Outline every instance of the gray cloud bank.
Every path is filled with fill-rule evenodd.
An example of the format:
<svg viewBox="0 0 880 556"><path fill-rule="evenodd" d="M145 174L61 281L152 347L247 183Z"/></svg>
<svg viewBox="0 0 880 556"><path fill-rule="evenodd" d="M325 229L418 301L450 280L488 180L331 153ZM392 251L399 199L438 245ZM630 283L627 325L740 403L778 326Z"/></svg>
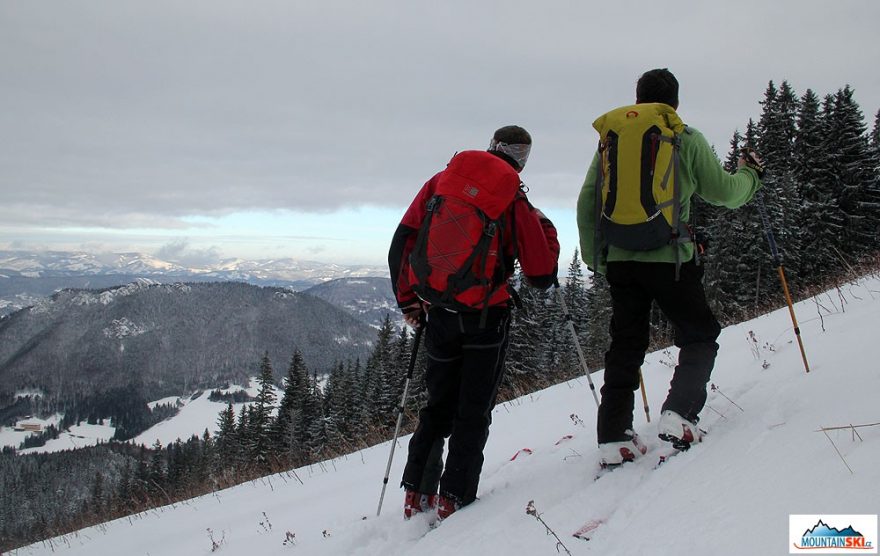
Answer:
<svg viewBox="0 0 880 556"><path fill-rule="evenodd" d="M587 2L372 2L90 1L57 1L0 3L0 220L7 226L72 226L181 228L187 215L217 216L243 210L285 208L320 212L363 203L404 207L416 189L458 149L484 148L493 129L514 122L531 129L536 143L525 176L537 201L570 207L595 145L591 121L605 109L631 101L636 77L649 67L670 67L682 81L682 114L723 151L732 131L760 112L759 100L768 80L789 79L800 94L809 86L824 95L850 82L868 115L880 105L876 32L880 3L862 0L830 6L820 1L765 3L751 0L727 6L685 1L672 7L643 2L600 6Z"/></svg>

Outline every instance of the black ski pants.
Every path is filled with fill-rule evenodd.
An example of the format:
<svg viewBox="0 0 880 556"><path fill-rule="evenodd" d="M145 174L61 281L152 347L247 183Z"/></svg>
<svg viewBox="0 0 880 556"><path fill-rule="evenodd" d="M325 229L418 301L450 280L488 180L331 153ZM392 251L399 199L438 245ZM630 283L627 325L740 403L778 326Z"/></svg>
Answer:
<svg viewBox="0 0 880 556"><path fill-rule="evenodd" d="M672 410L685 418L695 422L706 401L706 389L718 349L717 338L720 333L720 326L707 303L702 283L703 268L690 261L681 265L680 279L676 281L674 263L608 262L606 275L612 299L611 344L605 356L605 376L597 424L599 444L627 439L625 431L632 428L635 392L639 387L639 371L649 344L649 322L651 305L654 300L674 327L674 342L680 351L668 394L661 411Z"/></svg>
<svg viewBox="0 0 880 556"><path fill-rule="evenodd" d="M429 311L425 330L427 403L420 411L418 426L411 439L402 484L405 488L427 494L439 493L465 506L475 500L484 457L483 450L488 438L492 412L502 378L510 323L510 310L506 307L489 308L485 327L480 328L480 313L454 313L437 307ZM449 437L445 468L443 462L444 440Z"/></svg>

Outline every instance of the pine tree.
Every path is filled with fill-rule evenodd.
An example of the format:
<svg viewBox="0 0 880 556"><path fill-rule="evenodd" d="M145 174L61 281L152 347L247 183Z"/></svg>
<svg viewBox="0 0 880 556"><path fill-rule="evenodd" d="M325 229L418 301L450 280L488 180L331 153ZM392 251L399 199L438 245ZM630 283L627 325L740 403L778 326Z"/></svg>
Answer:
<svg viewBox="0 0 880 556"><path fill-rule="evenodd" d="M249 418L251 411L251 405L244 405L240 411L235 433L234 438L233 451L235 455L233 462L236 468L247 469L250 465L250 461L249 457L251 452L250 437L250 430Z"/></svg>
<svg viewBox="0 0 880 556"><path fill-rule="evenodd" d="M235 437L236 431L235 412L231 401L227 406L219 415L217 423L218 430L216 438L216 445L214 462L212 466L215 471L219 471L230 465L236 458L236 441Z"/></svg>
<svg viewBox="0 0 880 556"><path fill-rule="evenodd" d="M317 374L315 374L309 382L309 390L304 411L303 413L308 416L307 441L307 451L311 462L318 461L323 458L324 451L327 445L328 439L328 433L326 423L326 419L323 410L323 404L322 393L319 386Z"/></svg>
<svg viewBox="0 0 880 556"><path fill-rule="evenodd" d="M135 491L135 479L133 466L131 458L127 458L115 490L114 501L114 511L119 512L127 512L132 508L136 496Z"/></svg>
<svg viewBox="0 0 880 556"><path fill-rule="evenodd" d="M251 406L250 425L250 436L249 443L251 460L261 469L268 469L276 446L273 440L272 414L276 398L272 365L267 352L263 356L260 363L260 373L258 379L259 389L255 403Z"/></svg>
<svg viewBox="0 0 880 556"><path fill-rule="evenodd" d="M874 214L874 222L877 222L876 216L880 210L880 110L877 111L874 123L870 138L871 148L873 178L871 178L869 189L866 193L864 201L866 210L870 213ZM873 236L874 240L871 250L875 255L880 249L880 235L875 233ZM869 216L868 221L873 217Z"/></svg>
<svg viewBox="0 0 880 556"><path fill-rule="evenodd" d="M206 484L212 475L214 468L214 464L217 460L216 453L216 439L212 438L207 428L203 432L202 438L200 443L196 442L196 447L201 447L196 467L195 482L196 485L202 485Z"/></svg>
<svg viewBox="0 0 880 556"><path fill-rule="evenodd" d="M155 494L164 491L167 476L166 472L167 464L163 448L161 442L157 440L152 447L153 452L151 456L147 476L147 491Z"/></svg>
<svg viewBox="0 0 880 556"><path fill-rule="evenodd" d="M135 475L132 484L133 498L136 502L141 503L145 501L149 491L150 469L150 463L146 446L141 445L139 449L135 469Z"/></svg>
<svg viewBox="0 0 880 556"><path fill-rule="evenodd" d="M324 414L327 421L328 443L336 449L347 448L350 443L351 423L347 421L348 412L346 406L351 395L348 391L354 387L344 362L338 362L332 369L328 378L323 398L324 404Z"/></svg>
<svg viewBox="0 0 880 556"><path fill-rule="evenodd" d="M403 394L403 389L405 381L413 343L407 326L403 326L399 330L393 346L393 355L391 364L389 366L388 385L391 395L391 405L386 408L390 414L396 415L399 404ZM408 398L412 399L412 390L408 394Z"/></svg>
<svg viewBox="0 0 880 556"><path fill-rule="evenodd" d="M506 371L504 379L504 384L518 393L521 385L532 380L540 366L541 358L541 339L540 328L542 324L543 312L542 301L537 290L526 285L521 268L517 266L514 282L519 284L518 291L520 302L520 307L513 311L506 362Z"/></svg>
<svg viewBox="0 0 880 556"><path fill-rule="evenodd" d="M585 284L583 269L579 249L576 248L568 269L568 275L561 292L564 298L578 337L582 351L586 348L588 339L587 330L587 322L591 317L588 311L588 294ZM569 377L578 375L582 371L574 340L571 336L571 331L567 330L560 310L560 329L559 333L560 367L565 376Z"/></svg>
<svg viewBox="0 0 880 556"><path fill-rule="evenodd" d="M305 455L308 425L307 416L305 412L307 399L309 395L309 373L300 350L295 349L290 362L287 375L284 382L284 390L273 430L273 434L281 452L294 461L302 461Z"/></svg>
<svg viewBox="0 0 880 556"><path fill-rule="evenodd" d="M344 402L344 381L345 365L341 362L337 362L332 366L327 378L322 398L323 404L323 412L328 421L332 421L334 428L341 432L344 428L342 417L342 406Z"/></svg>
<svg viewBox="0 0 880 556"><path fill-rule="evenodd" d="M872 202L873 192L869 189L873 179L873 161L862 113L854 99L852 89L847 85L834 96L834 105L829 124L827 142L834 153L834 168L836 175L836 192L840 209L844 217L839 246L841 253L854 259L871 250L876 241L877 217L878 211Z"/></svg>
<svg viewBox="0 0 880 556"><path fill-rule="evenodd" d="M364 369L366 379L364 383L365 390L364 395L370 402L366 407L368 414L368 421L373 424L384 428L388 427L390 412L397 405L390 387L396 381L392 378L396 373L396 367L392 350L392 337L394 333L394 327L390 319L390 315L387 314L377 334L377 341Z"/></svg>
<svg viewBox="0 0 880 556"><path fill-rule="evenodd" d="M820 108L819 98L813 91L808 89L802 98L798 115L798 132L795 142L793 161L793 174L800 191L803 204L801 215L802 245L810 247L810 255L802 258L801 269L804 280L807 284L820 282L832 272L836 265L837 257L834 251L835 241L834 235L839 226L828 225L838 219L836 201L832 193L832 185L828 181L831 161L823 141L826 131Z"/></svg>
<svg viewBox="0 0 880 556"><path fill-rule="evenodd" d="M369 415L367 398L364 397L366 379L359 357L353 362L353 366L350 362L347 371L347 379L351 384L345 391L344 420L347 424L351 440L357 446L365 447L364 438L368 427L367 420Z"/></svg>
<svg viewBox="0 0 880 556"><path fill-rule="evenodd" d="M180 438L169 444L166 448L167 467L166 470L166 478L169 489L173 489L183 482L182 478L185 472L185 464L183 460L182 448Z"/></svg>
<svg viewBox="0 0 880 556"><path fill-rule="evenodd" d="M90 509L94 516L103 516L105 509L104 477L100 471L96 471L92 484L91 493Z"/></svg>
<svg viewBox="0 0 880 556"><path fill-rule="evenodd" d="M733 261L735 266L730 274L733 282L728 285L735 294L734 300L733 314L738 321L744 314L757 310L766 304L768 297L767 292L775 288L777 283L774 272L775 266L768 243L765 227L761 219L757 199L738 210L736 216L742 221L741 234L738 238L731 233L728 241L734 242L735 257ZM744 141L745 145L758 145L758 125L751 119L747 126ZM777 225L773 218L777 211L768 211L768 224L774 232ZM779 207L771 202L770 206Z"/></svg>
<svg viewBox="0 0 880 556"><path fill-rule="evenodd" d="M537 389L556 383L561 376L561 354L560 346L564 339L563 330L564 320L553 290L536 289L534 293L537 304L536 318L538 322L537 336L539 350L537 354L538 364L534 371L531 384Z"/></svg>
<svg viewBox="0 0 880 556"><path fill-rule="evenodd" d="M880 156L880 109L876 114L873 128L871 134L871 144L872 148L877 155Z"/></svg>
<svg viewBox="0 0 880 556"><path fill-rule="evenodd" d="M412 413L417 413L427 400L426 372L427 368L427 351L425 347L424 330L421 341L417 354L406 407Z"/></svg>
<svg viewBox="0 0 880 556"><path fill-rule="evenodd" d="M767 249L760 217L756 204L752 202L738 210L721 212L710 225L712 241L708 248L707 261L707 294L714 311L723 322L734 322L760 302L759 289L769 274L772 260ZM725 168L732 171L736 166L740 148L745 147L754 149L758 142L756 122L749 120L744 136L735 133L730 143L731 149L726 159Z"/></svg>
<svg viewBox="0 0 880 556"><path fill-rule="evenodd" d="M589 316L587 330L587 342L584 349L590 372L592 372L604 367L604 356L610 345L610 326L612 310L612 302L608 283L604 275L594 272L590 278L591 286L587 293L587 312Z"/></svg>
<svg viewBox="0 0 880 556"><path fill-rule="evenodd" d="M787 82L783 82L779 90L775 91L772 80L762 103L764 109L758 124L758 151L764 160L765 174L763 181L764 187L762 193L766 210L780 254L784 262L788 279L794 289L800 284L801 248L800 230L802 202L793 175L794 150L797 131L797 115L799 100ZM778 281L767 279L762 282L760 292L762 299L769 299L782 294Z"/></svg>
<svg viewBox="0 0 880 556"><path fill-rule="evenodd" d="M696 240L704 245L705 250L701 258L705 268L704 280L707 297L715 314L724 315L725 305L731 305L735 294L729 285L739 278L733 275L735 267L733 260L739 255L739 246L731 238L732 233L735 237L742 237L743 221L737 212L727 215L725 210L711 205L695 195L693 202L692 222L698 235ZM737 170L741 150L744 145L744 139L737 129L730 140L730 149L723 165L726 172L733 173Z"/></svg>

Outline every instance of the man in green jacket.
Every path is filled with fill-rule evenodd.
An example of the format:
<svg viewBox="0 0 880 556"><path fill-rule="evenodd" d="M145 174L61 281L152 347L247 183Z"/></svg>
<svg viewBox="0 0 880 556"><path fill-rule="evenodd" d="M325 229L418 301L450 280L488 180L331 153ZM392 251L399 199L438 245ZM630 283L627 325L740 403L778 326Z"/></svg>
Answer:
<svg viewBox="0 0 880 556"><path fill-rule="evenodd" d="M718 348L719 324L709 308L701 282L703 270L694 257L694 242L680 239L650 250L629 250L610 244L595 245L597 236L597 183L600 155L596 152L578 198L577 217L583 261L595 272L606 274L612 299L611 344L605 355L605 373L597 424L601 462L603 466L617 465L646 453L645 447L633 431L634 391L639 388L640 370L649 342L649 312L654 299L675 328L675 345L680 348L679 358L658 425L659 437L682 449L699 440L698 416L706 401L706 390ZM693 128L685 127L680 135L679 162L677 173L681 223L688 222L692 196L696 194L713 205L736 208L748 202L760 187L760 161L752 152L752 160L740 159L738 171L732 175L726 172L703 135ZM678 81L668 69L654 69L642 75L636 86L636 103L660 103L678 109Z"/></svg>

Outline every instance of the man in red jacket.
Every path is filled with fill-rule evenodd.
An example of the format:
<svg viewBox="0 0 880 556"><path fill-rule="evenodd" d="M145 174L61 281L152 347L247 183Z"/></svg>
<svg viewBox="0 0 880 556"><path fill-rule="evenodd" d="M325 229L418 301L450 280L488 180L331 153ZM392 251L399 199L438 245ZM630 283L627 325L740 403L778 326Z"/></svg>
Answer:
<svg viewBox="0 0 880 556"><path fill-rule="evenodd" d="M517 259L530 286L547 289L556 282L559 247L556 230L551 221L530 203L521 185L512 202L504 211L500 265L504 275L502 282L491 295L488 309L458 310L429 305L415 295L410 259L420 227L427 214L427 204L434 196L438 182L444 179L444 171L437 174L424 185L405 214L394 236L389 253L391 279L398 303L408 324L418 326L426 316L425 344L427 352L426 382L428 397L426 405L420 410L418 426L411 440L402 485L406 490L404 517L436 507L441 519L475 500L491 418L503 372L510 324L511 299L506 286ZM496 130L487 152L508 163L518 174L525 166L531 145L531 136L519 126L507 126ZM443 451L445 437L449 437L448 453L444 467Z"/></svg>

